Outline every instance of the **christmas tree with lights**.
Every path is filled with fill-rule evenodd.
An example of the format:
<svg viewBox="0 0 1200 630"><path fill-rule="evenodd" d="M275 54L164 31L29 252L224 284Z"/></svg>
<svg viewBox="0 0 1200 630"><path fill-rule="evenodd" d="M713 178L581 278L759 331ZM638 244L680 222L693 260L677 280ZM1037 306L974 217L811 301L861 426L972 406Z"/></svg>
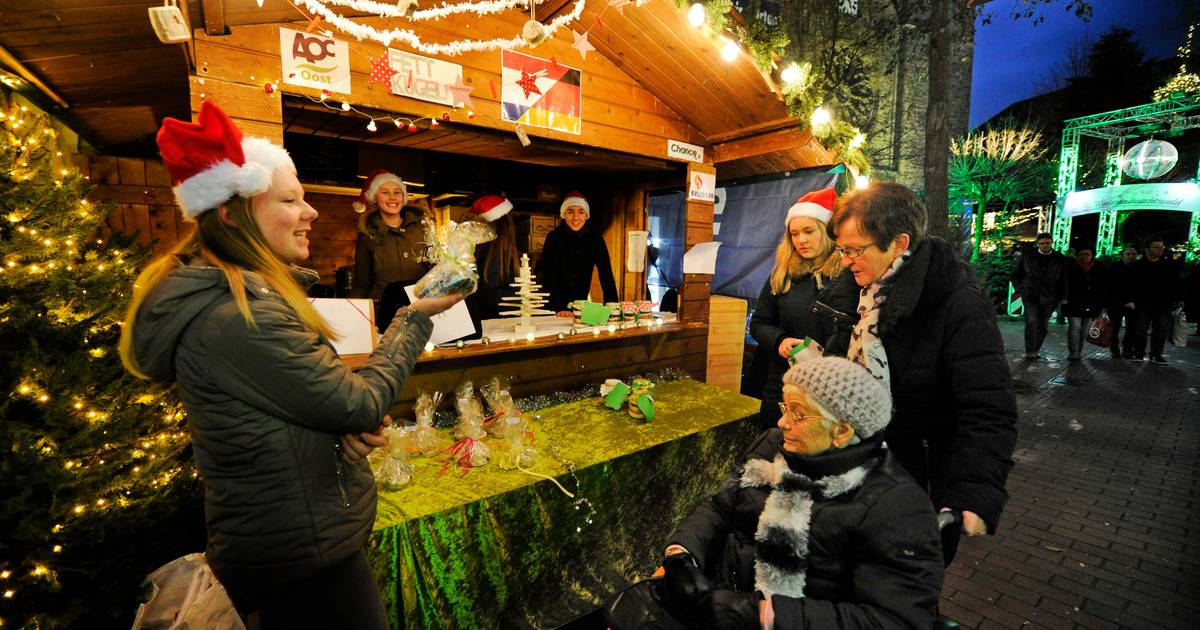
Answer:
<svg viewBox="0 0 1200 630"><path fill-rule="evenodd" d="M8 628L130 627L142 577L168 560L203 548L202 492L192 459L184 411L172 389L133 378L123 370L117 351L120 323L131 296L132 282L149 252L124 234L108 234L103 224L109 210L85 201L90 184L64 165L63 154L56 149L56 130L44 116L0 92L0 320L0 533L0 625Z"/></svg>

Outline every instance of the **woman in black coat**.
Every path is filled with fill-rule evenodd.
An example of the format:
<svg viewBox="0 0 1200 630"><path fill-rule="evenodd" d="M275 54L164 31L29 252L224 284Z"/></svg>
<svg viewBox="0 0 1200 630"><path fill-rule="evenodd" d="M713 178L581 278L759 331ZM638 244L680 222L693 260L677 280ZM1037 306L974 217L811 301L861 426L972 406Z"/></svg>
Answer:
<svg viewBox="0 0 1200 630"><path fill-rule="evenodd" d="M878 432L887 424L891 408L889 391L860 366L837 356L804 361L787 371L783 391L784 407L776 429L765 432L750 449L744 464L711 499L698 506L668 539L664 579L671 609L699 626L725 629L792 628L861 628L927 630L933 623L944 574L935 514L927 496L883 446Z"/></svg>
<svg viewBox="0 0 1200 630"><path fill-rule="evenodd" d="M842 270L838 257L832 255L834 243L825 230L835 199L834 189L827 188L802 195L790 208L785 219L785 230L776 251L774 267L757 300L749 325L750 332L760 346L758 352L770 355L761 401L759 420L763 429L772 427L778 417L778 405L781 400L781 379L789 366L788 359L793 348L808 336L824 346L835 328L810 310L811 303L827 282Z"/></svg>
<svg viewBox="0 0 1200 630"><path fill-rule="evenodd" d="M555 312L561 317L571 317L569 302L588 298L593 269L597 270L602 290L602 303L617 302L619 299L607 247L601 235L593 231L587 223L590 216L590 207L586 199L578 192L571 192L561 203L560 212L563 222L547 235L538 274L544 289L550 294L546 308Z"/></svg>
<svg viewBox="0 0 1200 630"><path fill-rule="evenodd" d="M1081 247L1076 250L1075 261L1067 266L1067 296L1062 310L1068 321L1068 335L1067 342L1070 361L1076 361L1080 359L1090 320L1099 315L1102 310L1105 293L1102 283L1103 268L1095 263L1093 250L1088 247Z"/></svg>
<svg viewBox="0 0 1200 630"><path fill-rule="evenodd" d="M898 184L883 182L851 193L840 200L831 222L845 270L817 299L829 316L856 324L840 327L838 342L825 349L868 365L875 376L889 382L895 411L884 436L889 448L914 478L927 488L936 508L963 510L963 534L995 533L1007 495L1005 484L1013 463L1011 457L1016 441L1016 400L993 305L982 292L977 278L946 241L925 235L926 212L914 192Z"/></svg>

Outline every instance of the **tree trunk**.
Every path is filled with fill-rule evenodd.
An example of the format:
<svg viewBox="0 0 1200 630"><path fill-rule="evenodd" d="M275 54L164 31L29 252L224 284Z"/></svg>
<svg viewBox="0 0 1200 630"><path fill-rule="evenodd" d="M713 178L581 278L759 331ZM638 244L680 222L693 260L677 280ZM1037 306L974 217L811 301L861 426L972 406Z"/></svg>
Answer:
<svg viewBox="0 0 1200 630"><path fill-rule="evenodd" d="M949 134L947 120L947 101L949 96L951 64L950 27L953 0L931 0L931 25L928 50L928 103L926 125L924 170L925 200L928 216L928 233L948 238L948 182ZM978 237L973 247L973 259L978 257ZM982 226L982 217L976 217L977 236Z"/></svg>

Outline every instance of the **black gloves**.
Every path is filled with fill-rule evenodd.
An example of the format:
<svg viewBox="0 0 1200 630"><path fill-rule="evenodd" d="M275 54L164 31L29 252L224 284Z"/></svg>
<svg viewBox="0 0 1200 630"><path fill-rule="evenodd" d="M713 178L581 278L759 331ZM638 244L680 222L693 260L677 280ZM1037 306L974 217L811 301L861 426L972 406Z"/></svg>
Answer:
<svg viewBox="0 0 1200 630"><path fill-rule="evenodd" d="M663 562L665 586L668 597L683 610L696 611L702 599L711 589L710 583L690 553L678 553L666 557Z"/></svg>
<svg viewBox="0 0 1200 630"><path fill-rule="evenodd" d="M714 590L708 595L706 627L710 630L755 630L760 629L759 598L757 593L747 593L728 590Z"/></svg>

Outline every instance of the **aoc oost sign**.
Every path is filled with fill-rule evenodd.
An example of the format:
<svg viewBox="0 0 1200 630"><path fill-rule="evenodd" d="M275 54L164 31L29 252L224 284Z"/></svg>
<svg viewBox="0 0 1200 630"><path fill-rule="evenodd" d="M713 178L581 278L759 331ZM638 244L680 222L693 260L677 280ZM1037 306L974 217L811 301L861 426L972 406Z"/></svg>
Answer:
<svg viewBox="0 0 1200 630"><path fill-rule="evenodd" d="M283 80L286 83L346 94L351 93L348 46L346 42L314 33L308 33L280 27L280 50Z"/></svg>

